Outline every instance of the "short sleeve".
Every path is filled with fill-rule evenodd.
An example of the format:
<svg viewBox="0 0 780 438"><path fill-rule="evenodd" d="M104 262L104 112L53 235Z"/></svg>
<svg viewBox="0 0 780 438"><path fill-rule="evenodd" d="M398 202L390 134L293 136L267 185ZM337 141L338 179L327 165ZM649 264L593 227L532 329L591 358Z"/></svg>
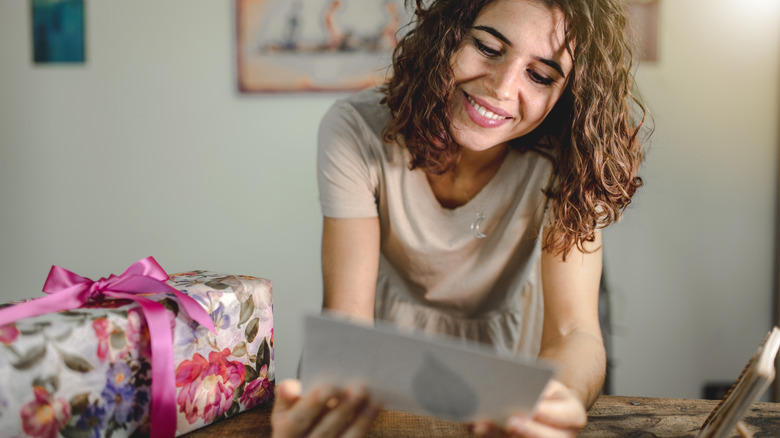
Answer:
<svg viewBox="0 0 780 438"><path fill-rule="evenodd" d="M318 134L317 177L321 210L324 216L335 218L361 218L378 216L377 205L378 182L377 171L378 161L375 152L372 152L372 143L379 140L372 136L361 117L353 107L345 102L339 101L330 108L321 121Z"/></svg>

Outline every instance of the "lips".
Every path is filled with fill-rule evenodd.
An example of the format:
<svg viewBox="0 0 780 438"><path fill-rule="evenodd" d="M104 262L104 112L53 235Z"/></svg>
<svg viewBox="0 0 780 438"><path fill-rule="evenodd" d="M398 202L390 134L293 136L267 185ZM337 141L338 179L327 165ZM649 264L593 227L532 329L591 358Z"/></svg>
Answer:
<svg viewBox="0 0 780 438"><path fill-rule="evenodd" d="M502 125L513 119L512 116L500 109L493 107L482 101L463 92L463 104L466 112L474 123L485 128L494 128Z"/></svg>

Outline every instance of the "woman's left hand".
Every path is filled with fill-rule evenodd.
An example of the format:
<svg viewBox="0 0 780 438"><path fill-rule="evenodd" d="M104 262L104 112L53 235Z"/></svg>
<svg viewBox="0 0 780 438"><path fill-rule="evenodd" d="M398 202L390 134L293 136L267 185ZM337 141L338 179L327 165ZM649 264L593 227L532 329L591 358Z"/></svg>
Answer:
<svg viewBox="0 0 780 438"><path fill-rule="evenodd" d="M587 422L587 414L584 406L574 393L561 383L553 380L547 386L535 411L530 417L518 415L511 415L503 427L487 421L479 421L474 423L471 429L474 434L479 437L575 437Z"/></svg>

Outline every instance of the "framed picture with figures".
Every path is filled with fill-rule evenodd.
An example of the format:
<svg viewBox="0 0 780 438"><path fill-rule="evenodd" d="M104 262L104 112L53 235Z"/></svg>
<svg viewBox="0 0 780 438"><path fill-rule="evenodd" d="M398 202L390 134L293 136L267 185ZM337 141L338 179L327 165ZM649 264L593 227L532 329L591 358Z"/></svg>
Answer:
<svg viewBox="0 0 780 438"><path fill-rule="evenodd" d="M635 43L634 49L637 59L641 62L654 62L658 61L658 35L659 13L659 0L625 0L626 6L628 10L634 35Z"/></svg>
<svg viewBox="0 0 780 438"><path fill-rule="evenodd" d="M377 84L384 79L398 38L410 16L405 10L403 0L235 0L236 35L237 85L241 93L337 91L355 90Z"/></svg>

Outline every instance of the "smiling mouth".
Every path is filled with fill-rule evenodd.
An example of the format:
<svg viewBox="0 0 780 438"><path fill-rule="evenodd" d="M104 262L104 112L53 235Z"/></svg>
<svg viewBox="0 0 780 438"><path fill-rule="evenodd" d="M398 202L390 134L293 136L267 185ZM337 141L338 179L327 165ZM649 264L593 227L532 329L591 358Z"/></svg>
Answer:
<svg viewBox="0 0 780 438"><path fill-rule="evenodd" d="M513 117L508 117L502 116L491 111L475 102L470 95L464 92L464 94L468 101L481 116L494 120L498 121L503 120L510 119Z"/></svg>

